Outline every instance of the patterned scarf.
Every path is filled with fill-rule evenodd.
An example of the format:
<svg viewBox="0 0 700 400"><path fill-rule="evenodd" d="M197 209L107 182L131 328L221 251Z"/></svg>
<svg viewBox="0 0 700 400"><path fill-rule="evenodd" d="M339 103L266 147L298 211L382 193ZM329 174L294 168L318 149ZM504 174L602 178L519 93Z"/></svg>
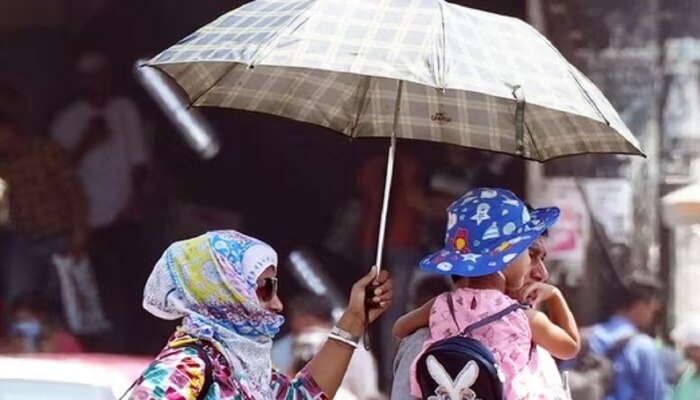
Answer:
<svg viewBox="0 0 700 400"><path fill-rule="evenodd" d="M196 238L172 244L157 263L146 285L143 305L145 309L157 317L169 320L183 318L182 330L189 335L211 342L225 355L233 370L235 379L247 390L250 398L265 400L272 398L270 386L272 369L270 353L273 339L283 322L282 317L261 307L256 294L256 282L261 273L270 266L277 267L277 254L270 246L258 240L234 231L217 231Z"/></svg>

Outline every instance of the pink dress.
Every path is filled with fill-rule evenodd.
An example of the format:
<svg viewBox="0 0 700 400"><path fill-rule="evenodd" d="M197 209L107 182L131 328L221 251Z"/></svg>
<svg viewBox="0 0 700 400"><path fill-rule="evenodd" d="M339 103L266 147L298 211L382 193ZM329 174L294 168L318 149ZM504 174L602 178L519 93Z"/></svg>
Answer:
<svg viewBox="0 0 700 400"><path fill-rule="evenodd" d="M485 345L493 354L505 376L504 391L506 400L517 400L552 399L542 387L540 378L528 371L537 371L537 354L533 351L532 336L528 319L523 310L518 310L490 324L475 330L470 336ZM517 302L498 290L459 288L452 295L455 313L454 320L448 305L448 294L443 294L436 299L430 314L429 325L431 337L423 346L423 351L434 343L456 335L465 328L516 303ZM411 373L411 391L414 396L421 398L421 391L415 376L416 366L414 361ZM455 325L455 318L460 328Z"/></svg>

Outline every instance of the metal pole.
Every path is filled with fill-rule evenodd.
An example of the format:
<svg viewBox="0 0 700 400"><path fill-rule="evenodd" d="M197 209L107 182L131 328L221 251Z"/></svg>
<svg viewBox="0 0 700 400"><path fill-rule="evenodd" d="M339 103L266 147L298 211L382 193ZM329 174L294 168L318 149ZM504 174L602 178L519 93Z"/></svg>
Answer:
<svg viewBox="0 0 700 400"><path fill-rule="evenodd" d="M395 161L396 139L396 131L398 124L398 120L403 89L403 82L401 79L398 84L397 94L391 136L391 142L389 147L383 200L378 239L376 259L377 273L381 270L383 252L385 237L390 195L392 184L394 165Z"/></svg>

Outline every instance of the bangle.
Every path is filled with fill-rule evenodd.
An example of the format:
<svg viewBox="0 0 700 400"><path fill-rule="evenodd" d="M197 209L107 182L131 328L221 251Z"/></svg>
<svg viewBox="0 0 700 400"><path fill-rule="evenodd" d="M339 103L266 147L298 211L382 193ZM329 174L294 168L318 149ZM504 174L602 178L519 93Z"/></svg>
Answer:
<svg viewBox="0 0 700 400"><path fill-rule="evenodd" d="M352 342L356 345L359 343L360 339L359 337L353 335L347 331L337 326L334 326L331 330L331 334L339 337L345 340Z"/></svg>
<svg viewBox="0 0 700 400"><path fill-rule="evenodd" d="M357 343L350 340L348 340L342 337L332 333L328 335L328 338L340 342L346 345L347 345L353 349L357 349L358 344Z"/></svg>

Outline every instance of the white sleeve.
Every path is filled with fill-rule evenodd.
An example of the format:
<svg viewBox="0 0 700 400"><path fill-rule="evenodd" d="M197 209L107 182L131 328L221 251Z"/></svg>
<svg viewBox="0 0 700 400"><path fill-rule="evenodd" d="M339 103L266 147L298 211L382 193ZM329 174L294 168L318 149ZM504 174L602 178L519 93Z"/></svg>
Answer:
<svg viewBox="0 0 700 400"><path fill-rule="evenodd" d="M123 99L123 108L125 119L124 123L126 128L127 142L130 160L133 166L141 166L148 162L149 156L146 144L145 135L146 134L141 116L136 106L131 100Z"/></svg>
<svg viewBox="0 0 700 400"><path fill-rule="evenodd" d="M360 399L366 399L380 396L378 385L378 375L376 363L371 352L364 349L362 343L352 356L344 383L347 382L347 388Z"/></svg>

